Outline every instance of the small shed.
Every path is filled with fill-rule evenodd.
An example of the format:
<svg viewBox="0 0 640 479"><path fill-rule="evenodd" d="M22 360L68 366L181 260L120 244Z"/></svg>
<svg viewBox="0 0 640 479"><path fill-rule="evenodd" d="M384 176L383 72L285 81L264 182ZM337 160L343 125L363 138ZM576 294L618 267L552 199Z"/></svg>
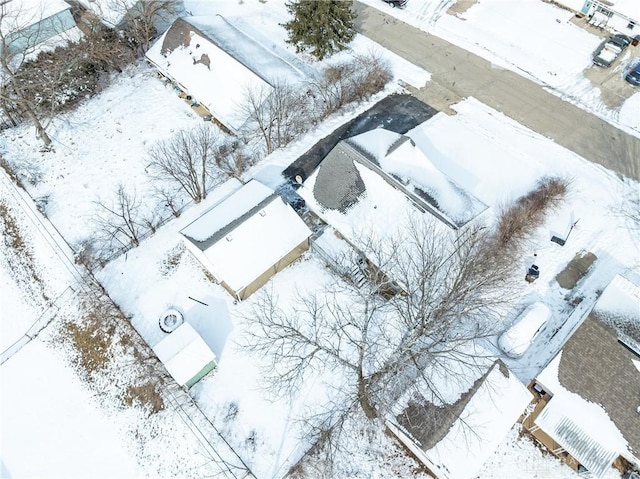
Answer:
<svg viewBox="0 0 640 479"><path fill-rule="evenodd" d="M268 281L270 277L286 267L308 249L311 231L290 205L271 189L255 180L252 180L220 203L211 208L181 231L187 247L225 289L238 300L244 300Z"/></svg>
<svg viewBox="0 0 640 479"><path fill-rule="evenodd" d="M180 386L190 388L216 367L216 359L215 355L199 334L189 323L185 322L156 345L153 349L157 356L165 366L167 370Z"/></svg>

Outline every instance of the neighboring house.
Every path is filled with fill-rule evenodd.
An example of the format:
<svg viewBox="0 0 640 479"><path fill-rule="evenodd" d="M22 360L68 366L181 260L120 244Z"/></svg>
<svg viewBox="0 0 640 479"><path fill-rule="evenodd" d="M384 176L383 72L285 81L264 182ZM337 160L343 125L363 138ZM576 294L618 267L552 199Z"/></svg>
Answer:
<svg viewBox="0 0 640 479"><path fill-rule="evenodd" d="M406 393L387 420L387 426L410 451L439 479L469 479L476 477L482 465L496 449L509 431L523 414L531 401L532 394L499 359L482 372L476 371L476 376L460 390L456 389L460 377L443 378L447 383L444 392L434 395L428 388L422 389L420 383ZM444 405L442 400L449 394L451 399ZM468 377L470 370L461 374ZM452 397L452 386L456 392Z"/></svg>
<svg viewBox="0 0 640 479"><path fill-rule="evenodd" d="M1 2L2 17L0 23L0 28L5 39L6 48L9 54L28 52L42 44L76 27L75 21L72 14L70 5L62 0L11 0L5 3Z"/></svg>
<svg viewBox="0 0 640 479"><path fill-rule="evenodd" d="M595 478L603 478L614 463L623 470L630 468L627 462L640 469L640 351L637 340L621 334L627 324L637 334L640 317L640 288L618 275L605 290L593 311L571 336L559 353L532 383L532 390L536 392L538 400L534 412L523 424L541 443L578 471L588 470ZM605 324L603 320L616 325L615 329Z"/></svg>
<svg viewBox="0 0 640 479"><path fill-rule="evenodd" d="M250 91L265 99L278 83L295 84L305 80L309 74L306 67L294 56L276 46L237 20L231 21L219 15L205 17L190 17L177 19L149 50L145 56L166 77L176 84L183 92L201 105L218 121L231 131L237 132L246 121L247 115L240 106Z"/></svg>
<svg viewBox="0 0 640 479"><path fill-rule="evenodd" d="M190 324L185 322L155 345L152 349L171 375L179 385L190 388L216 367L216 359L215 355L199 334Z"/></svg>
<svg viewBox="0 0 640 479"><path fill-rule="evenodd" d="M255 180L251 181L214 207L210 209L181 231L187 247L199 260L223 287L238 300L244 300L268 281L270 277L283 269L308 249L311 232L304 222L291 207L274 191Z"/></svg>
<svg viewBox="0 0 640 479"><path fill-rule="evenodd" d="M637 0L557 0L558 3L587 16L590 24L602 28L612 29L618 32L632 36L640 34L640 7Z"/></svg>

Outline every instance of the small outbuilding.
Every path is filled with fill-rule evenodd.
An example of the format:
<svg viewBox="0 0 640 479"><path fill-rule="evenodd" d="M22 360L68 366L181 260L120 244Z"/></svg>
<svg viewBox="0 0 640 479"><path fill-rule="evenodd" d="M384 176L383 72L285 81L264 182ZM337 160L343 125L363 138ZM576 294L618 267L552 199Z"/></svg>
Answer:
<svg viewBox="0 0 640 479"><path fill-rule="evenodd" d="M159 342L153 349L156 355L165 366L167 370L180 386L190 388L216 367L216 359L215 355L199 334L189 323L185 322L179 327Z"/></svg>
<svg viewBox="0 0 640 479"><path fill-rule="evenodd" d="M311 231L290 205L271 189L255 180L252 180L218 204L211 208L181 231L187 247L223 287L238 300L244 300L268 281L270 277L286 267L308 249Z"/></svg>

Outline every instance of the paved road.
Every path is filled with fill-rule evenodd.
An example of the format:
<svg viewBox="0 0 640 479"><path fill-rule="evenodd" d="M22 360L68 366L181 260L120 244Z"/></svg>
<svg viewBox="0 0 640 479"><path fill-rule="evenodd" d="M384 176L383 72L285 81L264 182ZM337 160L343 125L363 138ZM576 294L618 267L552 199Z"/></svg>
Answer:
<svg viewBox="0 0 640 479"><path fill-rule="evenodd" d="M448 106L465 97L472 96L537 132L593 162L604 166L618 173L640 181L640 139L624 132L593 115L547 92L539 85L511 71L496 68L488 61L435 36L426 33L385 14L377 9L355 2L355 7L359 15L356 24L358 31L392 51L431 73L432 81L425 87L413 93L428 104L445 112L449 111Z"/></svg>

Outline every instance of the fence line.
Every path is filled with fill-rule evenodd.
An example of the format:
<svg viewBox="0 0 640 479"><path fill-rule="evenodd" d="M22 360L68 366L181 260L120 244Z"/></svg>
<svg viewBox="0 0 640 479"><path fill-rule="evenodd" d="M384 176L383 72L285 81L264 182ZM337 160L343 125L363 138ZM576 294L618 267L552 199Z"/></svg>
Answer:
<svg viewBox="0 0 640 479"><path fill-rule="evenodd" d="M25 334L0 354L0 365L2 365L22 348L32 340L36 338L43 329L54 320L62 305L71 298L65 298L63 302L58 307L58 303L62 300L63 296L67 296L76 291L69 285L61 294L56 297L51 305L34 321Z"/></svg>

